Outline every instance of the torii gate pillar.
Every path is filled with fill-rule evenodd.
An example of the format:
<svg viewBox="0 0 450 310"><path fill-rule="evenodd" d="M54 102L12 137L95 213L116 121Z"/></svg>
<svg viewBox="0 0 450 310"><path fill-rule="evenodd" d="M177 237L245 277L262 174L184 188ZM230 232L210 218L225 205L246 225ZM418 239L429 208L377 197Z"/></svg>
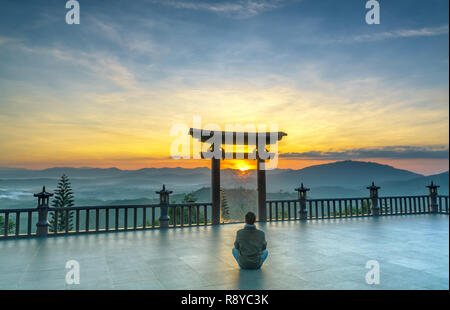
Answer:
<svg viewBox="0 0 450 310"><path fill-rule="evenodd" d="M220 224L221 217L220 198L220 160L213 157L211 160L211 195L212 207L211 224Z"/></svg>
<svg viewBox="0 0 450 310"><path fill-rule="evenodd" d="M265 160L259 159L257 161L257 171L258 203L258 221L263 222L267 221L266 202L266 177L265 164Z"/></svg>

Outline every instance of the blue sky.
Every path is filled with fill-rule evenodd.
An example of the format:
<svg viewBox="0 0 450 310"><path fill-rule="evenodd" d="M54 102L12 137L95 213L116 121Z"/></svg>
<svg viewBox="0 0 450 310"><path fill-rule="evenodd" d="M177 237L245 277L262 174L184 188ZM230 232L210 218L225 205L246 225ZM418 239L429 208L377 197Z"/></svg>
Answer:
<svg viewBox="0 0 450 310"><path fill-rule="evenodd" d="M448 83L448 1L380 1L381 11L381 25L366 25L365 20L365 0L340 1L282 0L250 1L99 1L80 1L82 23L78 26L65 25L65 1L46 1L29 2L17 1L2 1L0 32L3 38L23 41L29 48L57 48L88 53L103 53L115 56L149 83L179 75L180 70L207 71L215 78L229 78L238 75L243 78L255 78L261 74L278 75L295 79L300 70L317 66L321 79L334 81L347 79L381 77L390 83L408 83L416 86L442 87ZM28 69L33 76L48 67L47 63L32 64L33 59L23 64L23 71L17 72L17 55L9 55L5 49L2 54L2 78L9 79L16 74L20 80ZM187 76L184 83L195 82ZM73 73L73 68L68 64L67 69Z"/></svg>
<svg viewBox="0 0 450 310"><path fill-rule="evenodd" d="M332 1L288 0L163 1L158 0L108 1L80 0L81 25L65 24L65 1L3 1L0 17L0 145L11 154L0 157L0 165L21 165L96 164L97 160L111 159L127 161L146 157L165 158L169 147L165 144L171 124L192 122L192 115L201 115L205 121L222 124L233 122L268 122L271 118L287 131L290 139L282 151L289 153L327 152L331 150L344 153L352 149L410 147L433 151L437 147L440 170L448 168L448 163L442 162L442 148L448 149L448 81L449 71L448 0L414 1L380 1L381 21L380 25L366 25L365 20L365 0ZM55 142L49 136L56 138L61 148L52 157L46 152L34 151L39 145L54 149ZM31 152L33 160L25 158Z"/></svg>

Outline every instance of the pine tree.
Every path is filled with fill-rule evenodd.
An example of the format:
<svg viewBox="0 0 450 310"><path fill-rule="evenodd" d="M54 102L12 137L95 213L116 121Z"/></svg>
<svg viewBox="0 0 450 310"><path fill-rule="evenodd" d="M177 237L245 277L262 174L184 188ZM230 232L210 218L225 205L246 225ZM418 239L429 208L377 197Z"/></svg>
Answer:
<svg viewBox="0 0 450 310"><path fill-rule="evenodd" d="M230 218L230 212L228 204L227 199L225 192L223 188L220 188L220 199L222 218L224 220L229 220Z"/></svg>
<svg viewBox="0 0 450 310"><path fill-rule="evenodd" d="M183 198L183 203L194 203L198 200L197 199L194 194L195 193L188 193L190 194L185 194Z"/></svg>
<svg viewBox="0 0 450 310"><path fill-rule="evenodd" d="M52 200L52 207L59 208L74 207L74 198L69 179L65 174L63 174L54 193L54 197ZM66 218L66 212L58 211L58 216L57 231L65 231L66 225L66 221L68 221L69 230L73 230L73 212L68 211L68 218ZM54 232L55 215L53 212L50 221L50 231Z"/></svg>

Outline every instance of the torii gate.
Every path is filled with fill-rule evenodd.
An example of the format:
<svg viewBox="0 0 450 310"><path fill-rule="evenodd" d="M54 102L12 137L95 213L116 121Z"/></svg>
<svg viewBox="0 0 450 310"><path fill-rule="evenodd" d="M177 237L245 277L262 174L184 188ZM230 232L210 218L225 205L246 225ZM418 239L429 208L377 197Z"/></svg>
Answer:
<svg viewBox="0 0 450 310"><path fill-rule="evenodd" d="M270 135L275 134L278 143L287 134L283 132L255 132L251 133L247 132L236 132L214 131L190 128L189 133L193 138L197 138L202 143L206 142L214 136L218 135L222 137L221 146L221 157L219 158L211 157L211 187L212 213L211 220L212 224L219 224L221 219L220 200L220 159L248 159L252 157L246 152L239 154L234 152L229 156L225 156L225 152L222 146L225 144L229 144L230 141L226 141L226 137L233 137L232 142L233 145L245 145L243 146L253 145L257 148L259 140L262 138L266 141L261 141L266 151L266 145L270 145ZM256 149L257 171L258 205L258 221L266 221L267 217L266 212L266 174L263 166L267 158L261 158L258 151ZM243 141L238 141L237 137L242 138ZM249 141L249 136L251 136L253 141ZM194 131L199 134L194 135ZM272 156L275 154L271 153L269 154ZM202 154L202 158L204 158L203 153Z"/></svg>

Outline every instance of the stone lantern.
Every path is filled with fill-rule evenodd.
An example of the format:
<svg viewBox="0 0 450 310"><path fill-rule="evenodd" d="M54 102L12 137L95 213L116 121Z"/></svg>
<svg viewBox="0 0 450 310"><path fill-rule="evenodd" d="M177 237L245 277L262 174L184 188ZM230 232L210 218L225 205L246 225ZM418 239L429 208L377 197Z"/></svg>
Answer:
<svg viewBox="0 0 450 310"><path fill-rule="evenodd" d="M53 196L53 194L51 193L46 192L45 186L43 186L42 192L33 195L38 198L38 204L37 208L38 212L38 221L36 225L37 227L36 234L38 237L43 236L47 236L48 234L48 230L49 224L48 220L49 198Z"/></svg>
<svg viewBox="0 0 450 310"><path fill-rule="evenodd" d="M169 225L168 207L169 205L169 195L173 192L171 191L166 190L164 183L161 191L156 191L156 193L160 195L160 215L159 219L160 227L163 228L167 228Z"/></svg>
<svg viewBox="0 0 450 310"><path fill-rule="evenodd" d="M380 210L378 202L378 191L380 188L380 187L375 185L373 181L371 185L366 188L370 190L370 197L372 204L372 213L374 216L378 216L380 214Z"/></svg>
<svg viewBox="0 0 450 310"><path fill-rule="evenodd" d="M311 189L303 187L305 186L303 184L302 182L300 187L295 189L298 193L298 199L300 202L300 208L299 212L300 220L306 220L307 218L307 211L306 206L307 192Z"/></svg>
<svg viewBox="0 0 450 310"><path fill-rule="evenodd" d="M437 190L440 186L434 184L432 180L431 183L431 184L427 186L426 186L429 190L429 195L430 211L433 213L438 213L438 207L437 200L438 192Z"/></svg>

